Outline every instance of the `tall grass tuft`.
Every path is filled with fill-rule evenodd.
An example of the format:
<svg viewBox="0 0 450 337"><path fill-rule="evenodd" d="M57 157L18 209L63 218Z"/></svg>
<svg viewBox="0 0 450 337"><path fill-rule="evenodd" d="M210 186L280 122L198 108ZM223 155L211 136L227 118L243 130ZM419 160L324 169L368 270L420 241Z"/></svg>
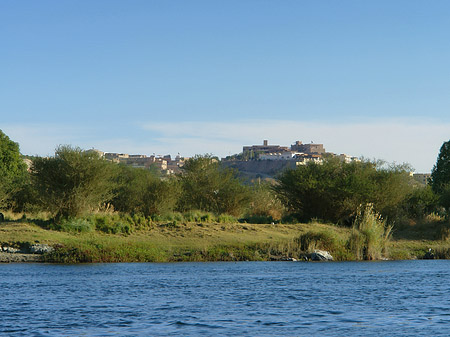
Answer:
<svg viewBox="0 0 450 337"><path fill-rule="evenodd" d="M356 259L361 260L378 260L387 254L387 243L391 237L393 227L387 224L380 214L375 211L372 204L367 204L364 208L360 207L358 210L353 226L349 241L349 248L355 255Z"/></svg>
<svg viewBox="0 0 450 337"><path fill-rule="evenodd" d="M310 253L316 250L324 250L330 253L336 261L355 260L354 255L349 250L347 246L348 236L347 234L339 234L338 232L322 230L320 231L310 231L303 234L294 240L294 244L297 245L302 253L300 256L304 253Z"/></svg>
<svg viewBox="0 0 450 337"><path fill-rule="evenodd" d="M295 240L300 246L302 251L307 252L311 252L317 249L331 251L335 250L338 244L337 239L332 233L323 231L321 232L308 232L303 234Z"/></svg>

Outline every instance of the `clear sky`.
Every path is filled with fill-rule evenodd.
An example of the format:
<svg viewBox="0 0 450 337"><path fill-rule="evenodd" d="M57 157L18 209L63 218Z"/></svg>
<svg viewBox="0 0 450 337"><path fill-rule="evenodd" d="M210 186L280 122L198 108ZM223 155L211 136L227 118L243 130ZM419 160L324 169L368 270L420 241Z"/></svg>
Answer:
<svg viewBox="0 0 450 337"><path fill-rule="evenodd" d="M58 144L67 144L110 152L185 155L211 153L222 156L240 152L243 145L259 144L266 138L271 144L289 145L297 141L323 143L327 151L400 163L408 162L419 172L429 172L435 162L440 146L450 138L450 1L380 0L367 1L239 0L216 1L88 0L1 0L0 5L0 128L20 145L22 154L51 155Z"/></svg>

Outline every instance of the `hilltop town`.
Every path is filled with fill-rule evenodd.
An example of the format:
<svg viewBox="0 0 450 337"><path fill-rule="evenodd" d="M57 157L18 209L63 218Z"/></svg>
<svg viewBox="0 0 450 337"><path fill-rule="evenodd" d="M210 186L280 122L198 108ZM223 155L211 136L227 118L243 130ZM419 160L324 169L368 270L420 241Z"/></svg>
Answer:
<svg viewBox="0 0 450 337"><path fill-rule="evenodd" d="M326 151L323 144L309 143L305 144L300 141L297 141L289 147L277 145L269 145L268 140L264 140L262 145L244 146L241 154L235 155L222 159L222 164L227 167L235 168L244 176L251 178L268 178L273 177L281 171L287 168L294 168L300 165L305 165L309 162L321 163L326 157L337 157L346 162L359 161L359 159L345 154L338 155Z"/></svg>
<svg viewBox="0 0 450 337"><path fill-rule="evenodd" d="M360 161L359 158L345 154L337 154L326 151L323 144L315 143L304 143L301 141L295 141L291 146L285 146L269 144L268 140L264 140L262 144L247 146L243 146L241 153L233 155L220 159L221 164L225 167L236 169L242 177L249 179L262 178L273 178L280 172L287 168L294 168L300 165L305 165L309 162L321 163L325 158L336 157L347 163L354 161ZM149 156L141 154L111 153L92 149L102 157L108 160L138 168L158 170L163 176L176 174L180 173L183 166L188 157L183 157L179 154L174 158L169 155L158 156L154 155ZM411 173L418 182L425 185L430 177L430 173Z"/></svg>
<svg viewBox="0 0 450 337"><path fill-rule="evenodd" d="M337 155L333 153L326 152L323 144L317 144L313 143L307 144L297 141L289 147L269 144L268 140L264 140L262 145L243 146L242 153L226 157L220 160L225 167L231 167L236 169L245 176L254 177L271 177L286 168L305 164L312 161L319 163L326 157L333 156L337 156L342 160L346 162L354 161L360 159L343 154ZM154 155L150 156L139 154L111 153L107 153L97 150L93 150L106 159L114 162L121 163L135 167L148 169L153 168L158 170L165 175L175 174L181 172L181 168L188 158L182 157L178 154L173 160L171 155L157 156Z"/></svg>

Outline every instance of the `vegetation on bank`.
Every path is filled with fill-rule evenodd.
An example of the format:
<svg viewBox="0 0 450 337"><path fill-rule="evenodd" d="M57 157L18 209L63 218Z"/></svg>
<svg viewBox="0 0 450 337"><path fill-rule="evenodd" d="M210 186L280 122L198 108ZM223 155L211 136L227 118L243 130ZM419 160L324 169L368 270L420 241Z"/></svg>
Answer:
<svg viewBox="0 0 450 337"><path fill-rule="evenodd" d="M264 259L300 258L315 249L327 249L339 260L421 257L421 248L441 249L440 257L449 253L447 248L450 180L450 143L446 142L442 147L429 184L422 187L411 178L409 167L365 160L358 162L345 163L335 158L328 158L322 164L312 163L282 172L272 181L243 181L236 171L222 167L212 155L196 156L187 161L180 175L160 177L157 172L120 165L102 159L96 153L69 146L59 146L52 158L32 158L31 165L27 170L20 155L18 145L0 131L0 209L8 215L9 222L1 226L0 242L19 242L14 237L14 227L39 233L39 239L54 245L57 250L46 259L65 262L254 260ZM425 245L413 240L414 244L409 248L406 233L415 231L418 227L428 239L430 233L434 233ZM202 233L203 237L197 237L191 233Z"/></svg>
<svg viewBox="0 0 450 337"><path fill-rule="evenodd" d="M263 261L296 259L303 260L313 251L317 249L329 251L336 261L348 261L385 258L390 259L406 259L425 258L431 247L436 258L450 258L450 229L446 222L436 219L425 219L422 223L404 225L393 231L390 240L385 240L386 232L378 232L378 236L361 231L355 241L355 231L360 229L313 222L302 224L256 224L240 223L152 221L149 218L146 225L129 223L130 233L115 231L108 233L104 229L92 228L93 219L77 220L78 224L62 228L50 229L54 224L50 221L42 221L43 215L39 215L37 219L25 218L20 214L6 213L6 221L0 225L0 246L20 247L38 242L55 247L55 253L44 255L44 261L64 263L108 262L164 262L199 261ZM97 224L99 219L111 225L118 223L117 215L105 214L96 214Z"/></svg>

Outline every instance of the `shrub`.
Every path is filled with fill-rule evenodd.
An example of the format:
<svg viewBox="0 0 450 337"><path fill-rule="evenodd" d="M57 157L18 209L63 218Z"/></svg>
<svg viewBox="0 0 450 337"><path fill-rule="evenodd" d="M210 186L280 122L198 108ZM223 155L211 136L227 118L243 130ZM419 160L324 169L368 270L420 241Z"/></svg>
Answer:
<svg viewBox="0 0 450 337"><path fill-rule="evenodd" d="M237 221L238 220L234 217L230 215L225 214L221 214L216 217L216 222L221 223L236 223Z"/></svg>
<svg viewBox="0 0 450 337"><path fill-rule="evenodd" d="M59 223L55 224L54 224L52 229L54 229L66 232L75 233L85 233L94 231L95 227L92 223L85 219L79 218L70 218L68 219L62 219Z"/></svg>
<svg viewBox="0 0 450 337"><path fill-rule="evenodd" d="M249 222L256 223L269 223L280 220L286 211L283 205L272 188L271 184L262 182L264 183L259 183L253 186L251 190L251 199L249 208L246 216L249 220ZM252 222L257 221L259 222Z"/></svg>
<svg viewBox="0 0 450 337"><path fill-rule="evenodd" d="M129 223L133 223L134 227L139 230L150 228L152 223L152 219L150 217L146 217L142 215L138 214L134 214L133 216L128 219L129 218L125 218L125 220Z"/></svg>
<svg viewBox="0 0 450 337"><path fill-rule="evenodd" d="M252 215L245 217L240 221L253 224L271 224L277 222L279 222L269 215Z"/></svg>
<svg viewBox="0 0 450 337"><path fill-rule="evenodd" d="M332 233L326 232L307 232L296 239L296 243L300 245L301 250L305 252L309 252L318 249L330 251L334 251L338 245L337 239Z"/></svg>
<svg viewBox="0 0 450 337"><path fill-rule="evenodd" d="M106 233L111 234L119 234L117 233L130 234L131 232L131 224L123 220L118 216L99 215L95 215L91 220L94 224L96 230Z"/></svg>
<svg viewBox="0 0 450 337"><path fill-rule="evenodd" d="M183 214L185 221L190 222L200 222L203 215L203 212L194 210L193 210L183 213Z"/></svg>
<svg viewBox="0 0 450 337"><path fill-rule="evenodd" d="M214 217L211 213L207 213L203 215L202 215L200 219L202 223L203 222L207 222L208 223L213 221Z"/></svg>

